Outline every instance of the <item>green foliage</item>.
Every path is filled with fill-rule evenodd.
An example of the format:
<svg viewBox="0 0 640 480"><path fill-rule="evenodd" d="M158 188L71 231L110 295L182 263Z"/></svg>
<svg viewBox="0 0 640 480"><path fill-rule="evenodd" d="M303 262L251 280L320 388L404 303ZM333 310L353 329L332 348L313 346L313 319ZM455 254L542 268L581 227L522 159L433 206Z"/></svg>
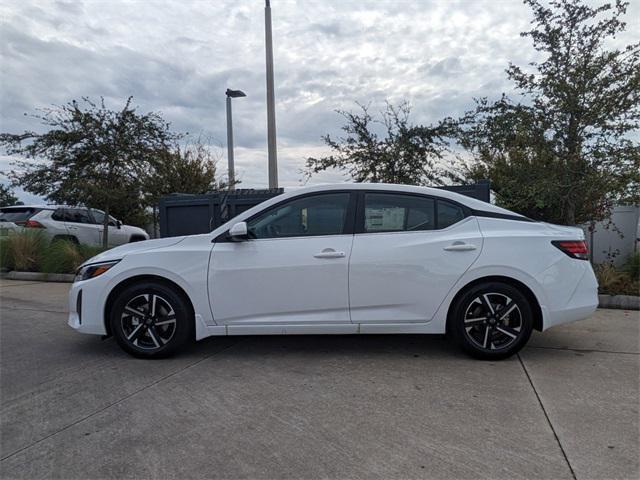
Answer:
<svg viewBox="0 0 640 480"><path fill-rule="evenodd" d="M511 64L506 72L524 101L515 103L505 96L493 104L482 98L474 110L461 119L459 136L462 146L474 155L464 173L471 179L490 178L499 204L533 218L571 225L605 218L615 202L637 203L640 199L640 147L634 134L640 123L640 43L629 45L623 49L608 49L608 41L626 28L622 19L628 3L620 2L593 7L578 0L559 0L544 4L537 0L524 0L534 12L533 28L521 35L532 39L534 48L542 55L543 61L531 63L527 69Z"/></svg>
<svg viewBox="0 0 640 480"><path fill-rule="evenodd" d="M0 133L0 142L6 149L8 154L26 157L29 161L15 161L17 169L11 172L12 179L27 191L45 197L53 202L75 205L86 205L103 210L127 222L130 217L144 209L142 191L145 178L152 173L159 163L159 152L164 152L179 137L169 131L169 124L157 113L138 114L130 97L121 110L116 111L106 108L103 98L99 105L84 97L82 102L72 101L62 106L45 110L37 117L49 130L42 134L29 131L19 134ZM103 240L106 247L108 239L105 233ZM108 219L105 215L105 227Z"/></svg>
<svg viewBox="0 0 640 480"><path fill-rule="evenodd" d="M23 230L25 231L10 234L2 240L2 267L22 271L38 271L44 255L48 241L47 237L40 230Z"/></svg>
<svg viewBox="0 0 640 480"><path fill-rule="evenodd" d="M451 132L447 120L436 126L414 126L409 123L410 107L406 102L397 107L387 103L379 118L372 116L367 106L358 104L361 110L359 113L338 111L347 121L342 128L346 135L335 140L328 134L322 138L334 153L320 158L309 157L306 162L305 175L308 179L313 175L326 170L334 169L347 173L355 182L376 182L419 185L430 184L443 184L443 179L450 173L444 168L442 160L447 149L446 136ZM384 130L383 138L375 130Z"/></svg>
<svg viewBox="0 0 640 480"><path fill-rule="evenodd" d="M10 187L4 184L0 184L0 207L10 206L14 205L21 204L18 199L10 188Z"/></svg>
<svg viewBox="0 0 640 480"><path fill-rule="evenodd" d="M41 265L41 271L48 273L74 273L82 263L104 250L102 247L97 247L85 245L79 245L73 242L66 240L57 240L52 242L46 249L44 253Z"/></svg>
<svg viewBox="0 0 640 480"><path fill-rule="evenodd" d="M596 266L595 265L594 269L599 285L599 293L613 295L640 295L640 278L636 275L635 277L623 268L619 270L614 267L612 263L607 262Z"/></svg>
<svg viewBox="0 0 640 480"><path fill-rule="evenodd" d="M228 184L221 180L217 179L217 159L210 147L199 139L195 141L183 147L177 145L170 149L159 153L158 162L153 174L146 178L144 185L146 202L150 205L156 205L162 196L173 193L203 194L216 190L222 190L228 188Z"/></svg>
<svg viewBox="0 0 640 480"><path fill-rule="evenodd" d="M8 238L4 237L0 239L0 270L9 270L13 269L13 264L11 256L9 250L9 243Z"/></svg>
<svg viewBox="0 0 640 480"><path fill-rule="evenodd" d="M33 271L49 273L74 273L81 264L105 249L101 247L79 244L66 240L56 240L52 242L38 230L26 230L18 232L12 233L0 240L0 268L7 270L26 271Z"/></svg>
<svg viewBox="0 0 640 480"><path fill-rule="evenodd" d="M629 255L622 267L622 271L626 273L630 278L640 281L640 251L638 251L630 255ZM637 293L640 295L640 292Z"/></svg>

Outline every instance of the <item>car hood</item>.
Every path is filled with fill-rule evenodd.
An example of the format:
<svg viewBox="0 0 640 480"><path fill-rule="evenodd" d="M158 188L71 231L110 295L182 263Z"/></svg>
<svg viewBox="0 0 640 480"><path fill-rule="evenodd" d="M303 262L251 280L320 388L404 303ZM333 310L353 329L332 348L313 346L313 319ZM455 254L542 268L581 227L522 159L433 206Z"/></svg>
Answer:
<svg viewBox="0 0 640 480"><path fill-rule="evenodd" d="M86 264L114 260L119 260L131 253L136 252L140 252L172 246L177 244L184 240L186 236L181 236L179 237L173 237L149 240L130 243L107 250L91 258L83 263Z"/></svg>

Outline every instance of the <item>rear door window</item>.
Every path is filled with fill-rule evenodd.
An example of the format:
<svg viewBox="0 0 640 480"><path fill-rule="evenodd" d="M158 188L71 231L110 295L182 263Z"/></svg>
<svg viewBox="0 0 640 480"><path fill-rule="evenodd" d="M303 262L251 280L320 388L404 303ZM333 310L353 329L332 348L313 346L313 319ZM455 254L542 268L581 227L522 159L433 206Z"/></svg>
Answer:
<svg viewBox="0 0 640 480"><path fill-rule="evenodd" d="M465 213L461 207L452 203L438 199L437 206L438 217L437 228L440 229L446 228L456 223L465 218Z"/></svg>
<svg viewBox="0 0 640 480"><path fill-rule="evenodd" d="M40 210L40 209L26 207L24 208L6 208L0 209L0 222L25 222L32 216Z"/></svg>
<svg viewBox="0 0 640 480"><path fill-rule="evenodd" d="M67 210L62 208L60 208L55 210L53 214L51 216L52 219L56 221L61 221L63 222L67 220Z"/></svg>
<svg viewBox="0 0 640 480"><path fill-rule="evenodd" d="M76 208L77 209L68 209L65 218L67 223L68 222L86 224L92 224L93 220L90 216L88 210Z"/></svg>
<svg viewBox="0 0 640 480"><path fill-rule="evenodd" d="M380 232L413 231L431 230L435 228L435 203L433 199L414 195L366 193L365 197L364 214L364 231L369 233Z"/></svg>

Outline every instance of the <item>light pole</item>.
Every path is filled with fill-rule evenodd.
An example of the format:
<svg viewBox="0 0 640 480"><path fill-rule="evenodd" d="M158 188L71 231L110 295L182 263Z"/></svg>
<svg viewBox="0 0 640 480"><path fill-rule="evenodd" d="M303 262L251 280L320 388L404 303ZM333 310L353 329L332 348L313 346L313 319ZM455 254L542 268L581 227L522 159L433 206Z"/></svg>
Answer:
<svg viewBox="0 0 640 480"><path fill-rule="evenodd" d="M265 0L265 38L266 60L266 76L267 98L267 125L268 147L268 168L269 188L278 188L277 158L276 135L275 103L274 86L273 51L272 38L271 15L270 0Z"/></svg>
<svg viewBox="0 0 640 480"><path fill-rule="evenodd" d="M225 93L226 95L227 132L228 160L228 171L229 189L231 190L235 189L235 178L234 155L233 137L232 116L231 98L246 97L246 94L240 90L233 90L227 89Z"/></svg>

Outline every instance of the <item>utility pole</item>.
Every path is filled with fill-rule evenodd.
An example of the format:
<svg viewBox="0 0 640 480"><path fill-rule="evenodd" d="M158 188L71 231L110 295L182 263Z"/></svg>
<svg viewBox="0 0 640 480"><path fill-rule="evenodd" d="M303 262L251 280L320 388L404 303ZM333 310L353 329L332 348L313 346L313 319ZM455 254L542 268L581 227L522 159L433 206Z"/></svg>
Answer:
<svg viewBox="0 0 640 480"><path fill-rule="evenodd" d="M231 99L233 98L246 97L245 93L239 90L233 90L227 89L225 93L226 95L226 105L227 127L227 136L228 158L228 172L229 190L235 190L235 177L234 154L233 136L232 115Z"/></svg>
<svg viewBox="0 0 640 480"><path fill-rule="evenodd" d="M267 117L268 163L268 168L269 188L278 188L277 156L276 135L275 103L274 84L273 51L272 37L271 16L270 0L266 0L265 11L265 33L266 55L266 76L267 98Z"/></svg>

